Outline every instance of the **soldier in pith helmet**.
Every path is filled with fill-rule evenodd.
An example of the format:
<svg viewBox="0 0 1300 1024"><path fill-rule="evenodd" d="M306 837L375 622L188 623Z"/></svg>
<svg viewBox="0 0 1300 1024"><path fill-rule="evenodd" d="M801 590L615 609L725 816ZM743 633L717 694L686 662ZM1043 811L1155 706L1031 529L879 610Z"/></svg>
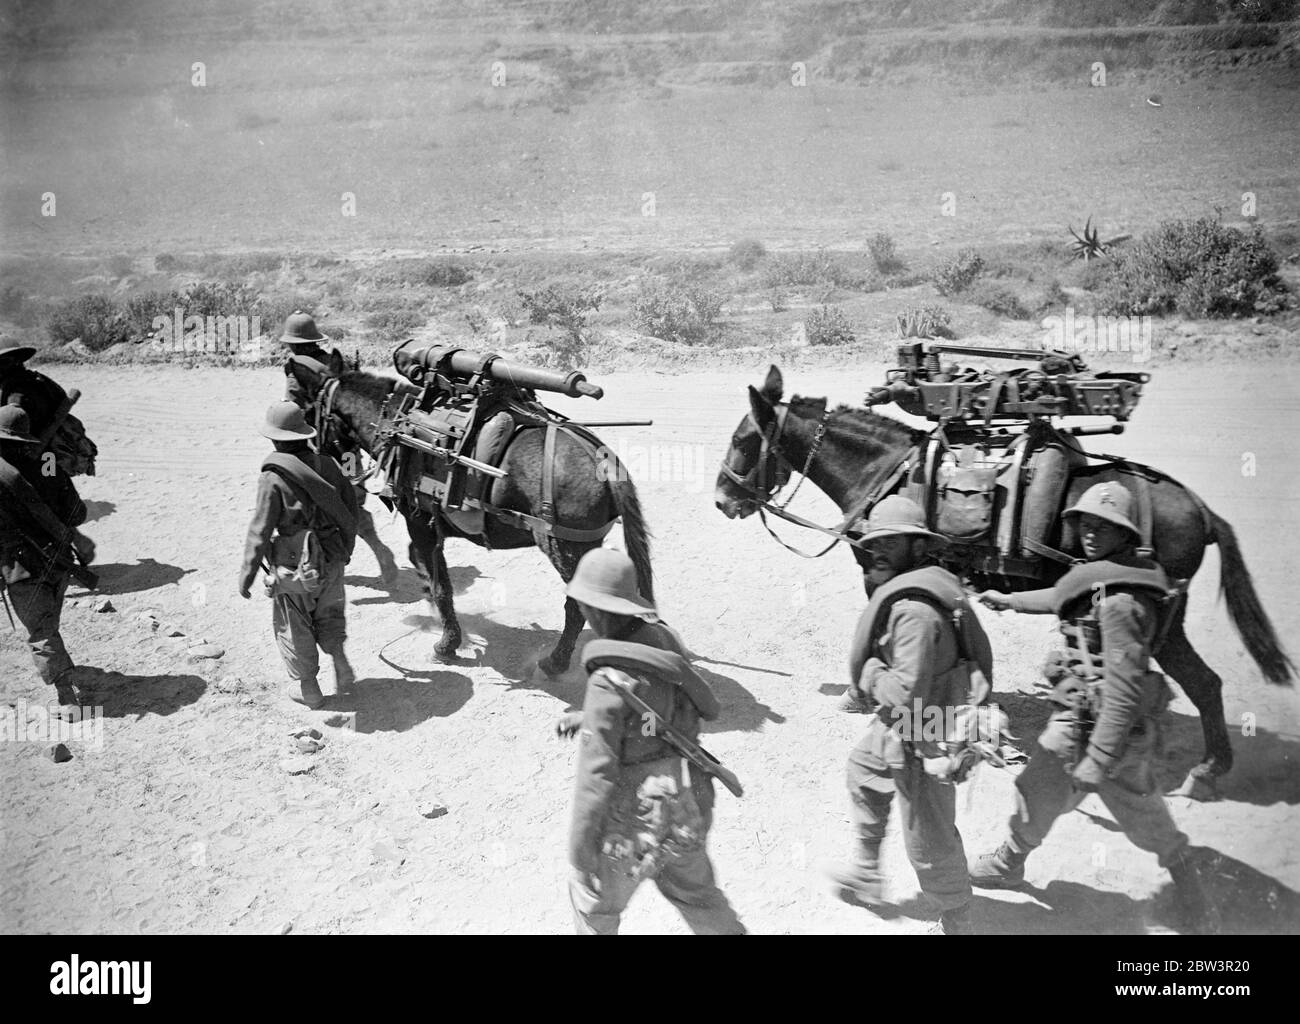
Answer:
<svg viewBox="0 0 1300 1024"><path fill-rule="evenodd" d="M1169 581L1159 565L1135 552L1141 536L1132 519L1132 495L1120 484L1106 481L1090 488L1063 515L1076 518L1086 562L1072 568L1053 588L1010 595L988 590L979 599L992 609L1058 615L1066 647L1063 655L1050 659L1053 702L1059 706L1038 742L1039 748L1016 780L1017 804L1000 847L971 861L972 884L986 888L1018 888L1025 883L1025 859L1044 841L1057 817L1075 806L1089 793L1097 793L1130 841L1153 854L1172 875L1187 930L1208 934L1218 930L1218 914L1204 889L1185 834L1176 827L1153 772L1164 712L1172 695L1166 679L1150 665L1174 608Z"/></svg>

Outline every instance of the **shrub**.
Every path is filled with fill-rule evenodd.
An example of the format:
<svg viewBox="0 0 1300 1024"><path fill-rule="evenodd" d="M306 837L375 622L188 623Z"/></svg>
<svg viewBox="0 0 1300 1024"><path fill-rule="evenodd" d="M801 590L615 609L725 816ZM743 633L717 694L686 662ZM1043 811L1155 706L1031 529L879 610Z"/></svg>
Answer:
<svg viewBox="0 0 1300 1024"><path fill-rule="evenodd" d="M831 286L866 291L878 290L883 283L873 268L851 268L823 248L810 252L777 255L768 262L761 280L766 288L798 286Z"/></svg>
<svg viewBox="0 0 1300 1024"><path fill-rule="evenodd" d="M365 318L366 326L377 330L386 335L396 336L406 334L424 323L426 319L424 315L409 307L395 307L368 313Z"/></svg>
<svg viewBox="0 0 1300 1024"><path fill-rule="evenodd" d="M735 241L729 249L729 260L743 271L750 271L768 254L762 242L751 238Z"/></svg>
<svg viewBox="0 0 1300 1024"><path fill-rule="evenodd" d="M453 287L462 285L472 280L473 276L470 270L462 264L453 260L429 260L416 267L412 268L410 281L430 287Z"/></svg>
<svg viewBox="0 0 1300 1024"><path fill-rule="evenodd" d="M951 321L950 314L941 307L911 307L896 316L896 322L899 339L912 337L927 338L954 338L954 333L948 328Z"/></svg>
<svg viewBox="0 0 1300 1024"><path fill-rule="evenodd" d="M974 249L963 249L953 256L941 262L932 273L931 279L940 295L947 297L958 294L970 286L984 269L984 261Z"/></svg>
<svg viewBox="0 0 1300 1024"><path fill-rule="evenodd" d="M639 331L661 339L688 344L696 344L711 339L716 333L716 324L720 316L723 299L721 294L699 285L681 284L659 279L652 279L642 282L633 307L633 323Z"/></svg>
<svg viewBox="0 0 1300 1024"><path fill-rule="evenodd" d="M259 303L259 296L256 291L244 285L230 282L199 282L185 289L178 298L185 316L234 316L239 315L252 316Z"/></svg>
<svg viewBox="0 0 1300 1024"><path fill-rule="evenodd" d="M1015 293L1007 288L989 281L980 281L970 285L963 297L973 303L1000 315L1019 320L1028 319L1032 313L1023 304Z"/></svg>
<svg viewBox="0 0 1300 1024"><path fill-rule="evenodd" d="M153 331L155 318L161 316L174 317L175 309L179 306L183 308L184 300L181 294L175 291L168 292L152 291L135 295L128 299L125 308L125 316L132 338L142 338Z"/></svg>
<svg viewBox="0 0 1300 1024"><path fill-rule="evenodd" d="M79 339L90 351L99 351L129 339L129 328L124 314L109 296L102 295L87 295L68 300L55 306L45 323L47 332L54 344L63 345Z"/></svg>
<svg viewBox="0 0 1300 1024"><path fill-rule="evenodd" d="M867 241L867 251L877 271L886 276L898 273L906 269L905 263L897 256L895 243L891 236L885 233L877 233Z"/></svg>
<svg viewBox="0 0 1300 1024"><path fill-rule="evenodd" d="M854 343L856 337L848 317L839 307L823 306L819 309L813 309L806 320L805 326L809 345L841 345Z"/></svg>
<svg viewBox="0 0 1300 1024"><path fill-rule="evenodd" d="M1112 315L1159 315L1176 311L1188 317L1227 317L1276 312L1290 304L1285 288L1277 274L1278 262L1257 224L1247 233L1223 226L1217 218L1203 218L1193 221L1167 221L1114 259L1100 289L1099 310Z"/></svg>
<svg viewBox="0 0 1300 1024"><path fill-rule="evenodd" d="M521 291L517 293L530 323L550 326L562 329L575 337L579 336L586 327L588 314L598 310L604 298L604 291L598 287L567 284L553 284L534 291Z"/></svg>

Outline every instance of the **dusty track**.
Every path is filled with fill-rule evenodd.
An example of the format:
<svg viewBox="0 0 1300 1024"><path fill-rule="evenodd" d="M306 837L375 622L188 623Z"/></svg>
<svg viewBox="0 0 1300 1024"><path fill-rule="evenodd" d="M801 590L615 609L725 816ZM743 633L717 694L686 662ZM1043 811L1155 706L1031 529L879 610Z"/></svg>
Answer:
<svg viewBox="0 0 1300 1024"><path fill-rule="evenodd" d="M0 929L27 932L301 931L564 932L569 926L563 863L574 749L550 734L553 716L581 699L578 673L551 682L529 671L561 626L561 584L536 551L489 553L453 541L449 556L468 645L459 664L431 663L435 624L408 567L394 596L379 589L373 557L361 548L349 571L351 650L360 677L357 733L330 728L312 775L292 778L279 769L290 728L322 719L281 699L266 599L239 600L234 585L262 442L254 428L280 385L276 371L65 369L60 377L87 392L80 411L104 451L100 476L83 484L115 614L70 607L65 635L79 660L106 670L96 689L107 715L102 749L74 747L74 761L55 766L36 744L0 744ZM829 899L813 865L841 853L848 839L842 763L863 722L835 711L847 639L864 599L847 553L804 562L776 547L755 522L729 523L711 506L714 470L758 373L609 374L600 406L556 401L569 414L655 418L654 428L603 431L628 459L656 534L655 558L662 609L698 654L726 709L705 742L744 778L749 794L740 803L721 793L712 847L725 886L753 931L922 931L930 925L895 830L885 850L902 916L887 922ZM1155 464L1189 484L1236 527L1263 599L1283 635L1295 636L1297 555L1288 533L1300 509L1286 430L1300 410L1300 374L1275 362L1219 375L1184 368L1161 370L1129 434L1095 445ZM1296 931L1300 862L1290 838L1300 826L1300 714L1295 693L1263 685L1217 603L1217 556L1212 554L1192 590L1189 634L1226 681L1229 723L1256 715L1257 736L1233 735L1239 763L1215 806L1175 801L1175 816L1196 842L1228 856L1215 883L1230 930ZM1167 876L1120 836L1092 798L1029 863L1034 894L977 898L976 919L987 931L1133 931L1168 923ZM1000 698L1030 735L1041 718L1016 690L1030 687L1051 627L1045 620L982 614L996 646ZM987 770L960 794L960 825L969 849L994 841L1010 806L1011 775ZM880 369L785 370L789 390L855 402ZM1200 728L1189 702L1176 701L1164 778L1172 786L1200 754ZM4 636L0 672L7 700L43 698L15 636ZM673 912L654 894L638 896L625 920L627 932L683 931ZM186 643L199 635L227 648L220 663L187 663ZM169 640L135 619L147 607L189 635ZM795 507L830 521L830 503L807 488ZM435 821L419 817L413 802L436 796L451 809ZM380 531L407 564L401 524L385 521ZM1258 475L1242 476L1242 453L1255 452Z"/></svg>

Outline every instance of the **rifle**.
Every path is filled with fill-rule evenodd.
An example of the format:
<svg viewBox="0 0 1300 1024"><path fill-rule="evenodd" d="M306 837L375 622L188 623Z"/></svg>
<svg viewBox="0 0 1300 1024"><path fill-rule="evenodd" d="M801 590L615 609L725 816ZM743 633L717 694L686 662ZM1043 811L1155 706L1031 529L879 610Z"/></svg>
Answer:
<svg viewBox="0 0 1300 1024"><path fill-rule="evenodd" d="M624 700L643 715L649 715L654 725L654 735L661 738L704 772L716 778L737 798L743 797L743 788L737 776L723 765L709 752L668 725L654 709L633 692L632 687L625 683L612 672L607 672L606 677L617 689Z"/></svg>
<svg viewBox="0 0 1300 1024"><path fill-rule="evenodd" d="M78 554L75 560L67 557L54 544L42 545L19 527L11 527L18 535L45 558L47 562L46 572L42 574L42 580L51 568L63 570L89 590L97 589L99 581L98 575L85 566Z"/></svg>

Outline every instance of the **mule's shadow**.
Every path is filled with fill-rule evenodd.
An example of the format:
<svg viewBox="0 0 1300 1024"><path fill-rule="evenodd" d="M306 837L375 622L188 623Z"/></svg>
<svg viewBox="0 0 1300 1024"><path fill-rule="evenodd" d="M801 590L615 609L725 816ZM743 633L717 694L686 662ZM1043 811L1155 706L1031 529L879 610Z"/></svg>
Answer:
<svg viewBox="0 0 1300 1024"><path fill-rule="evenodd" d="M105 718L122 718L133 715L140 719L147 714L169 715L197 701L205 691L207 683L197 675L130 675L82 666L79 671L79 689L85 705L102 707Z"/></svg>
<svg viewBox="0 0 1300 1024"><path fill-rule="evenodd" d="M142 558L134 565L123 563L92 564L90 568L99 576L99 584L94 592L105 595L121 595L141 592L176 583L195 570L158 562L151 558Z"/></svg>
<svg viewBox="0 0 1300 1024"><path fill-rule="evenodd" d="M1041 888L1026 886L1020 891L1034 898L1038 903L1012 902L975 896L978 925L987 933L1018 934L1143 934L1153 926L1182 931L1173 883L1167 878L1151 901L1137 901L1127 895L1075 881L1053 880ZM1292 934L1300 924L1300 894L1243 862L1207 847L1191 848L1207 894L1220 913L1223 934ZM1104 878L1098 878L1098 885L1107 884Z"/></svg>
<svg viewBox="0 0 1300 1024"><path fill-rule="evenodd" d="M1235 768L1218 782L1219 798L1261 806L1270 806L1279 802L1294 805L1300 802L1300 775L1292 768L1300 758L1300 743L1258 727L1253 736L1242 736L1239 729L1232 733ZM1167 792L1179 786L1202 757L1204 743L1200 717L1167 710L1162 718L1163 750L1156 767L1161 786ZM994 693L991 698L1008 716L1017 747L1030 754L1056 706L1047 701L1045 689L1039 693Z"/></svg>
<svg viewBox="0 0 1300 1024"><path fill-rule="evenodd" d="M408 567L399 569L396 582L386 586L380 577L347 576L344 583L349 587L361 587L382 592L373 596L356 598L349 597L349 604L362 605L390 603L407 604L418 602L424 598L422 578L416 569ZM463 595L479 578L487 578L474 566L448 567L454 595Z"/></svg>
<svg viewBox="0 0 1300 1024"><path fill-rule="evenodd" d="M431 718L452 716L467 703L473 692L472 681L462 673L437 669L412 671L399 677L384 678L374 677L357 680L351 694L329 697L327 711L356 711L356 732L361 733L404 732Z"/></svg>
<svg viewBox="0 0 1300 1024"><path fill-rule="evenodd" d="M546 692L573 707L582 707L587 676L578 662L582 649L596 634L585 628L578 638L572 663L567 672L550 678L536 667L539 659L550 652L561 635L559 630L549 630L535 624L531 629L503 624L481 614L460 614L464 641L472 645L476 657L459 657L445 663L448 667L487 667L502 675L511 689L528 689ZM785 719L755 697L734 679L696 664L696 669L712 688L723 708L719 720L702 724L702 732L753 731L770 722L781 724ZM425 628L420 635L428 640L430 658L441 628L438 620L431 616L412 615L403 619L406 624ZM424 671L412 666L414 672Z"/></svg>

